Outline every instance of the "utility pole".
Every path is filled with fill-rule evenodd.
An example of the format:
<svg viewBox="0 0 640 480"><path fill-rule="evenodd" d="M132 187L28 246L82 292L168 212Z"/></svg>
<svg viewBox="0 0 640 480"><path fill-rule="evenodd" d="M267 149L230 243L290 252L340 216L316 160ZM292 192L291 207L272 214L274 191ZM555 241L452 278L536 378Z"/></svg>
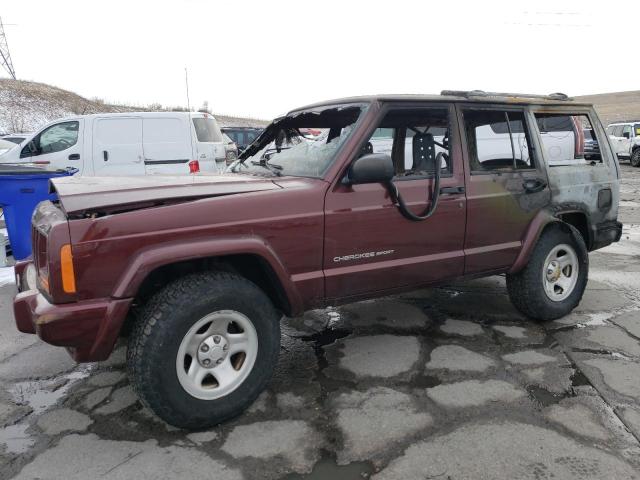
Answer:
<svg viewBox="0 0 640 480"><path fill-rule="evenodd" d="M187 105L188 111L192 111L190 109L190 107L189 90L188 77L187 67L185 67L185 79L186 89Z"/></svg>
<svg viewBox="0 0 640 480"><path fill-rule="evenodd" d="M3 23L0 17L0 61L2 62L2 66L9 74L15 81L16 78L15 71L13 66L5 33Z"/></svg>

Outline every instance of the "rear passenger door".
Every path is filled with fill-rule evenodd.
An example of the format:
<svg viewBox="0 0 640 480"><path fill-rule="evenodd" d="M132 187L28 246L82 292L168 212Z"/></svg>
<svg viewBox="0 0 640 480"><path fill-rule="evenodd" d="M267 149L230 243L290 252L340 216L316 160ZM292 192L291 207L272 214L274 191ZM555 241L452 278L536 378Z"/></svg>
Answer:
<svg viewBox="0 0 640 480"><path fill-rule="evenodd" d="M145 175L145 170L143 159L142 132L143 127L142 118L138 117L105 117L95 119L93 129L93 162L95 175L104 176Z"/></svg>
<svg viewBox="0 0 640 480"><path fill-rule="evenodd" d="M531 129L523 108L496 108L469 106L460 106L463 129L466 161L467 221L465 243L465 275L504 269L512 265L520 250L526 229L536 214L551 198L545 169L533 154Z"/></svg>

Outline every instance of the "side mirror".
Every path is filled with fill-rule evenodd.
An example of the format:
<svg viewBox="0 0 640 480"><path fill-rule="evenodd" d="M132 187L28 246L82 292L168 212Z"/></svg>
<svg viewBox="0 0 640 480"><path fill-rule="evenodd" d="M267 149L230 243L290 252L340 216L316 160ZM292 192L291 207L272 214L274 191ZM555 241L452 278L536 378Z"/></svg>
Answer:
<svg viewBox="0 0 640 480"><path fill-rule="evenodd" d="M381 183L385 183L393 179L395 173L392 158L388 154L378 153L371 153L363 156L355 160L351 165L347 173L346 183L351 184Z"/></svg>
<svg viewBox="0 0 640 480"><path fill-rule="evenodd" d="M625 139L630 139L630 134L629 132L625 132L622 134Z"/></svg>

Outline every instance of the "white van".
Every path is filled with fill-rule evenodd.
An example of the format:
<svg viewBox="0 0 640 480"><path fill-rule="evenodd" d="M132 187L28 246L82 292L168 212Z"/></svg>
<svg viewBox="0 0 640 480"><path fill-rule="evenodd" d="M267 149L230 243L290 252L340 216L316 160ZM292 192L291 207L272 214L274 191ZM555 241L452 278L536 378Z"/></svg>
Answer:
<svg viewBox="0 0 640 480"><path fill-rule="evenodd" d="M0 155L0 163L34 163L60 168L73 167L79 170L78 175L93 176L121 176L155 174L188 174L191 168L199 167L199 171L220 172L225 168L225 150L221 132L214 117L205 113L177 112L132 112L96 114L65 118L49 123L20 145Z"/></svg>

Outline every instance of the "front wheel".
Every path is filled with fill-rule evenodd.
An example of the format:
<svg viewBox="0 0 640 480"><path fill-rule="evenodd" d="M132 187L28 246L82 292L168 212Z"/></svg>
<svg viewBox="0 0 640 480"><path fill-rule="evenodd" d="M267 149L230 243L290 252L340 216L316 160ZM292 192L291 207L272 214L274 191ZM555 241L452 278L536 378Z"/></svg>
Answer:
<svg viewBox="0 0 640 480"><path fill-rule="evenodd" d="M227 273L218 272L189 275L174 281L153 297L143 308L130 337L127 360L131 381L142 402L170 425L188 429L203 429L225 421L239 414L250 405L265 387L276 365L280 346L279 317L268 297L255 285L242 277Z"/></svg>
<svg viewBox="0 0 640 480"><path fill-rule="evenodd" d="M630 158L630 162L633 167L640 167L640 148L636 148L633 152Z"/></svg>
<svg viewBox="0 0 640 480"><path fill-rule="evenodd" d="M544 232L535 247L527 266L520 272L507 275L507 288L511 301L518 310L529 318L545 321L557 319L570 313L579 303L585 290L588 278L588 253L584 242L579 232L568 224L561 227L552 227Z"/></svg>

